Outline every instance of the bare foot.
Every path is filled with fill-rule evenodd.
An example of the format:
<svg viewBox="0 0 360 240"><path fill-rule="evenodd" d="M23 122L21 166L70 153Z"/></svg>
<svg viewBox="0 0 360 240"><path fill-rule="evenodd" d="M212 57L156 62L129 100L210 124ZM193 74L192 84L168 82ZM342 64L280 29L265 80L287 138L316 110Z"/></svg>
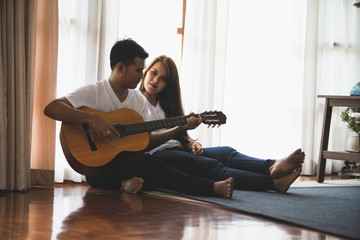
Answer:
<svg viewBox="0 0 360 240"><path fill-rule="evenodd" d="M302 170L302 167L300 167L285 176L281 177L282 178L273 179L274 186L276 191L282 193L288 192L287 191L292 183L298 178Z"/></svg>
<svg viewBox="0 0 360 240"><path fill-rule="evenodd" d="M224 198L228 198L228 199L232 197L234 185L234 181L233 177L231 177L227 179L222 181L215 182L213 188L215 192L216 193L224 197Z"/></svg>
<svg viewBox="0 0 360 240"><path fill-rule="evenodd" d="M137 193L142 189L144 181L142 178L138 177L134 177L131 179L123 180L121 183L121 190L122 190L128 193Z"/></svg>
<svg viewBox="0 0 360 240"><path fill-rule="evenodd" d="M270 174L273 178L280 178L287 175L292 172L296 169L301 166L304 161L305 157L305 153L300 150L302 149L298 149L286 157L281 159L276 160L274 164L271 166L269 170Z"/></svg>

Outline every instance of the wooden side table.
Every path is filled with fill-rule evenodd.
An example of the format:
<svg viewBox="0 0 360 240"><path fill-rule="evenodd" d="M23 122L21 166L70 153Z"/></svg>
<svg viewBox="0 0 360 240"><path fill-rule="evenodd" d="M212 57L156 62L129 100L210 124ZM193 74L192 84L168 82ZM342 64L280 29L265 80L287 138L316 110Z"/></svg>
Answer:
<svg viewBox="0 0 360 240"><path fill-rule="evenodd" d="M328 151L328 146L330 126L331 123L332 109L334 106L343 107L360 107L360 96L346 96L324 95L318 95L317 98L325 98L325 104L323 124L322 133L321 137L320 150L318 164L316 181L320 183L324 182L325 169L326 163L326 159L335 159L347 161L353 161L360 162L360 153L340 152L332 151Z"/></svg>

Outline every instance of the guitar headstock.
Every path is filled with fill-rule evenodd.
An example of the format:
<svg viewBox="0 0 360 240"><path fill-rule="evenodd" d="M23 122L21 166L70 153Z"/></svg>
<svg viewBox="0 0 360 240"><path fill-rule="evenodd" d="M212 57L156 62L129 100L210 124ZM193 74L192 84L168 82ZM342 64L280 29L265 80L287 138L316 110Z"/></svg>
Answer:
<svg viewBox="0 0 360 240"><path fill-rule="evenodd" d="M214 127L217 125L219 126L226 123L226 115L225 115L220 111L207 111L200 114L199 114L203 123L208 125Z"/></svg>

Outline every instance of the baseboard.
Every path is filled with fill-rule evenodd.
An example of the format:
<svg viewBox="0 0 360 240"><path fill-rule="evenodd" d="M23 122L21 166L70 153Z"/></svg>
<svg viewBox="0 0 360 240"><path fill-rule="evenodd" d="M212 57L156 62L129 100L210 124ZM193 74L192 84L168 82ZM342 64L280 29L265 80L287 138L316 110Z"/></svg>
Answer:
<svg viewBox="0 0 360 240"><path fill-rule="evenodd" d="M54 187L54 170L33 169L31 169L31 170L31 185L44 186Z"/></svg>

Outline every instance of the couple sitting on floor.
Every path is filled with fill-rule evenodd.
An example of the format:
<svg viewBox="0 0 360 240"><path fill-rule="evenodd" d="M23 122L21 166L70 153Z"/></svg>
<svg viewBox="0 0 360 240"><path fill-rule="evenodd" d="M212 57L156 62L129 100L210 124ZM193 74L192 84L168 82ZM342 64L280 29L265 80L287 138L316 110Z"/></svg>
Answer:
<svg viewBox="0 0 360 240"><path fill-rule="evenodd" d="M113 159L107 168L97 176L85 176L88 182L92 187L111 189L120 189L126 192L136 193L143 189L148 190L162 188L189 194L212 196L218 195L230 199L234 189L261 191L275 191L283 193L287 191L290 186L300 175L305 155L299 148L285 158L275 160L254 158L243 154L230 147L211 147L203 148L200 143L192 140L187 134L187 130L195 129L202 121L194 116L188 118L186 124L169 129L160 130L149 133L150 143L146 152L135 153L120 159ZM45 107L45 114L53 119L61 121L87 123L95 135L110 138L120 135L109 121L99 116L77 109L84 106L104 112L111 112L121 108L130 108L138 112L145 121L156 120L184 115L181 100L179 78L176 66L172 59L166 56L160 56L154 59L144 71L145 60L148 56L147 52L133 40L126 39L115 42L110 54L110 62L112 73L108 79L87 85L64 97L54 100ZM141 80L139 91L135 89Z"/></svg>

